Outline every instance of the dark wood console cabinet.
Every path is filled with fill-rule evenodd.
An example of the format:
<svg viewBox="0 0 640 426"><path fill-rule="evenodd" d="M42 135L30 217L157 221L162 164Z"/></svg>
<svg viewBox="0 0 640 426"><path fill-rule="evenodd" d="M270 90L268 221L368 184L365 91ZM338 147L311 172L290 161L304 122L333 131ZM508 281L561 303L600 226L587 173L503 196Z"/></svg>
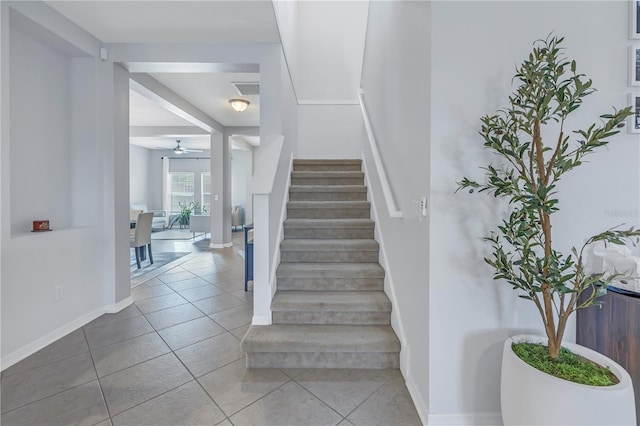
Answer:
<svg viewBox="0 0 640 426"><path fill-rule="evenodd" d="M619 293L609 290L603 298L604 305L600 308L594 306L584 309L577 310L577 343L592 349L609 357L618 363L627 370L633 380L638 425L640 425L640 298L625 294Z"/></svg>

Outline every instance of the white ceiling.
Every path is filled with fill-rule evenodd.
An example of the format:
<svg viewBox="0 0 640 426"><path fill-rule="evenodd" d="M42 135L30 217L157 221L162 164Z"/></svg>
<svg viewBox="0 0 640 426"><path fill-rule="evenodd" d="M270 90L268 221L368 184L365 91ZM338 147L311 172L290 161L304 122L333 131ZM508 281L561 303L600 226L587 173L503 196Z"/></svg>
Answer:
<svg viewBox="0 0 640 426"><path fill-rule="evenodd" d="M193 1L178 0L112 1L56 1L46 1L53 8L105 43L126 42L136 43L153 42L191 43L202 42L228 43L233 42L279 42L278 30L271 1L228 1L209 0ZM259 96L240 96L231 82L259 82L259 73L203 73L173 72L169 73L150 73L151 76L224 126L259 126ZM130 125L135 126L191 126L192 124L161 107L143 96L131 91L130 100ZM159 136L151 138L132 138L131 143L155 149L174 148L176 135ZM181 139L186 148L208 149L209 137L183 135ZM228 100L239 96L251 103L246 111L238 113L231 109ZM245 138L245 142L254 146L260 143L258 138Z"/></svg>
<svg viewBox="0 0 640 426"><path fill-rule="evenodd" d="M192 126L192 123L170 112L156 103L130 89L130 107L129 114L130 126Z"/></svg>
<svg viewBox="0 0 640 426"><path fill-rule="evenodd" d="M158 1L154 0L142 1L121 1L75 0L63 1L55 0L46 2L62 14L105 43L130 42L142 43L149 42L160 43L164 42L181 43L210 42L222 43L233 42L279 42L279 36L271 1L259 1L235 0L231 1L211 0L190 1L182 0Z"/></svg>
<svg viewBox="0 0 640 426"><path fill-rule="evenodd" d="M192 104L225 126L259 126L260 113L259 104L259 96L240 96L232 82L260 82L260 76L256 73L190 73L152 73L151 76L184 98L189 100ZM230 107L229 100L238 97L248 100L250 104L247 110L241 113L237 112Z"/></svg>

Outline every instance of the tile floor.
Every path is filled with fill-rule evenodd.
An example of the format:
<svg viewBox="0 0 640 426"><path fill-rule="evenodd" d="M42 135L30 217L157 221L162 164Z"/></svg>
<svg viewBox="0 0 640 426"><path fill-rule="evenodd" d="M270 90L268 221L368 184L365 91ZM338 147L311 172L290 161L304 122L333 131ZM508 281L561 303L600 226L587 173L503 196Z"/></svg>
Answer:
<svg viewBox="0 0 640 426"><path fill-rule="evenodd" d="M399 370L284 370L272 369L246 370L239 343L250 324L252 313L252 292L243 292L243 272L242 233L234 233L234 248L209 251L203 241L192 243L191 254L138 278L132 291L133 304L116 314L106 314L4 371L1 383L1 422L3 426L20 425L224 425L414 425L421 424Z"/></svg>

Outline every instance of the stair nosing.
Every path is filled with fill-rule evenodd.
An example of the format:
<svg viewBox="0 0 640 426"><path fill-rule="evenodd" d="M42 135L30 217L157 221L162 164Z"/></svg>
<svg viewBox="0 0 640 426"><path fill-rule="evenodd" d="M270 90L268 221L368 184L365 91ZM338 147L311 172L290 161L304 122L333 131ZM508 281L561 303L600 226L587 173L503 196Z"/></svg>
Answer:
<svg viewBox="0 0 640 426"><path fill-rule="evenodd" d="M251 326L241 343L243 350L247 352L330 352L334 353L347 352L365 352L384 353L400 351L400 342L390 325L372 325L296 324L272 324L267 326ZM291 331L302 334L305 340L275 342L270 339L272 335ZM363 337L369 337L373 336L379 338L375 341L362 341ZM328 336L340 336L344 341L337 342Z"/></svg>
<svg viewBox="0 0 640 426"><path fill-rule="evenodd" d="M292 177L304 176L311 177L334 177L338 178L345 177L364 177L364 171L334 170L319 170L321 171L313 170L292 170Z"/></svg>
<svg viewBox="0 0 640 426"><path fill-rule="evenodd" d="M289 190L291 192L326 192L347 193L351 192L358 193L367 192L367 188L366 185L305 185L293 184L295 185L290 185Z"/></svg>
<svg viewBox="0 0 640 426"><path fill-rule="evenodd" d="M368 201L339 201L295 201L287 201L287 208L321 208L325 206L324 208L348 208L352 205L352 208L370 208L372 204Z"/></svg>
<svg viewBox="0 0 640 426"><path fill-rule="evenodd" d="M284 228L307 229L314 229L318 228L325 229L330 228L347 229L371 229L375 227L375 222L369 218L348 218L326 219L318 218L320 219L298 218L287 218L283 223Z"/></svg>
<svg viewBox="0 0 640 426"><path fill-rule="evenodd" d="M361 313L368 312L389 313L393 309L390 301L386 294L382 290L370 291L361 291L355 290L345 291L327 290L313 291L313 292L302 290L279 290L275 295L272 302L271 308L273 312L324 312L328 313L335 312ZM303 300L307 298L312 300Z"/></svg>

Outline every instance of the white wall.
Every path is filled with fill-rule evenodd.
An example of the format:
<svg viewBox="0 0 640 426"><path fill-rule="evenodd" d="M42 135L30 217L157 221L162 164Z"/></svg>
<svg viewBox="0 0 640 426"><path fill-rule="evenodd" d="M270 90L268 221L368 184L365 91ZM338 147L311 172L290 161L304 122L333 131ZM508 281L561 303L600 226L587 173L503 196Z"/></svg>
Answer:
<svg viewBox="0 0 640 426"><path fill-rule="evenodd" d="M390 219L367 141L364 148L368 177L371 183L370 191L374 202L378 240L382 236L388 265L385 289L393 301L394 316L393 325L402 342L401 367L414 401L423 421L426 422L428 397L430 393L428 368L431 362L429 358L428 277L428 221L418 218L415 201L427 194L429 179L430 86L429 81L429 2L374 1L370 4L362 79L365 103L395 199L404 217L400 219Z"/></svg>
<svg viewBox="0 0 640 426"><path fill-rule="evenodd" d="M245 211L245 224L252 223L251 193L250 191L252 179L252 152L243 150L232 150L232 165L231 170L232 174L231 183L231 205L241 205Z"/></svg>
<svg viewBox="0 0 640 426"><path fill-rule="evenodd" d="M71 98L71 123L70 130L71 140L69 157L71 165L70 175L71 211L71 223L75 226L96 226L102 222L100 182L100 175L95 167L99 159L99 145L98 130L95 117L98 117L98 104L94 101L98 95L97 87L98 63L93 57L73 57L70 62Z"/></svg>
<svg viewBox="0 0 640 426"><path fill-rule="evenodd" d="M42 3L19 3L3 2L0 6L3 74L2 137L2 237L1 241L2 369L7 367L101 314L116 300L105 292L105 247L113 246L113 233L104 234L103 156L97 153L110 143L101 134L99 110L106 101L99 89L100 61L84 49L97 53L100 43ZM53 232L31 233L31 220L49 218ZM65 38L43 31L41 26L58 29ZM57 286L62 286L63 298L56 300L55 295Z"/></svg>
<svg viewBox="0 0 640 426"><path fill-rule="evenodd" d="M261 68L261 140L281 133L280 97L281 49L276 43L220 45L109 44L110 60L102 63L97 57L102 43L42 2L1 2L2 82L2 143L1 147L2 255L2 368L6 367L107 311L117 310L130 303L129 256L128 246L129 232L126 226L129 216L129 136L128 109L129 73L114 63L137 61L259 63ZM71 73L75 77L69 95L73 102L84 100L86 111L73 107L62 120L70 120L71 158L84 164L72 163L72 176L86 176L86 182L94 182L93 197L84 198L96 202L94 223L43 234L25 233L18 237L12 235L11 176L10 123L28 121L11 110L9 72L12 68L10 53L9 14L12 9L19 10L31 19L22 19L34 27L42 26L49 31L36 30L74 62L78 57L89 58L92 66L71 66ZM73 185L68 208L74 218L83 203L78 197L88 191L84 185ZM55 285L64 284L65 295L62 301L53 301ZM48 89L35 97L44 105L54 104ZM33 126L39 126L37 118L46 123L45 117L31 117ZM47 149L48 140L41 139L38 148ZM42 183L55 189L55 183L46 180ZM86 143L90 148L85 150L79 146Z"/></svg>
<svg viewBox="0 0 640 426"><path fill-rule="evenodd" d="M298 105L298 158L310 159L317 158L328 158L347 159L360 158L362 149L362 116L359 105Z"/></svg>
<svg viewBox="0 0 640 426"><path fill-rule="evenodd" d="M153 182L154 186L161 186L162 173L154 179L150 175L150 150L146 148L134 145L130 145L129 152L130 157L129 164L130 187L129 194L131 204L146 204L150 210L157 209L150 206L150 193L156 188L151 188ZM155 185L156 181L160 185Z"/></svg>
<svg viewBox="0 0 640 426"><path fill-rule="evenodd" d="M518 298L508 285L493 282L490 269L481 259L488 252L481 238L496 226L498 215L504 212L503 205L488 196L464 193L454 194L457 180L464 176L481 179L483 175L479 168L489 162L478 133L481 115L492 114L503 105L513 89L511 82L515 65L528 55L534 40L545 37L552 32L566 37L566 53L577 61L579 70L592 78L598 91L588 99L571 124L579 125L598 120L597 115L610 111L611 105L624 106L630 88L626 87L627 56L627 2L432 2L431 109L431 149L430 176L431 182L429 300L429 407L433 424L456 420L460 424L499 419L499 384L502 343L505 337L522 329L543 333L540 320L531 304ZM638 212L639 174L638 162L640 146L637 135L620 134L609 147L595 156L579 170L564 177L559 189L561 211L554 219L555 241L561 249L580 244L591 234L619 223L638 224L638 216L607 217L607 209ZM571 326L567 339L572 340L575 331Z"/></svg>
<svg viewBox="0 0 640 426"><path fill-rule="evenodd" d="M325 103L329 104L342 103L355 103L362 64L362 57L367 16L367 2L359 1L318 1L290 2L274 1L274 7L280 29L280 33L297 97L298 103Z"/></svg>
<svg viewBox="0 0 640 426"><path fill-rule="evenodd" d="M52 228L66 228L71 226L70 162L70 111L71 105L70 58L13 28L10 35L11 41L10 73L12 122L10 143L11 155L11 235L19 235L30 231L33 220L50 219Z"/></svg>

